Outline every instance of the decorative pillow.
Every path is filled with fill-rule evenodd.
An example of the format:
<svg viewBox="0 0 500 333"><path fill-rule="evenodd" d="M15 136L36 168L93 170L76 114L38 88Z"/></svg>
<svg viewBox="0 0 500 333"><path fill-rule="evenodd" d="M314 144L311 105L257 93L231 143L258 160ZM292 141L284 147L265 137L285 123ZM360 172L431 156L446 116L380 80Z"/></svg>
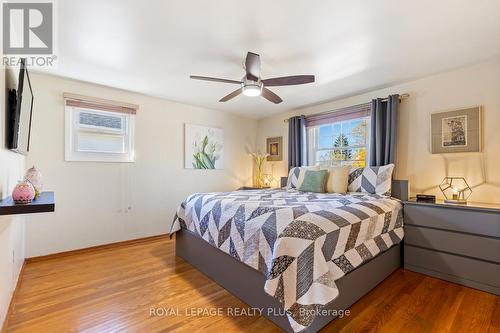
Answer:
<svg viewBox="0 0 500 333"><path fill-rule="evenodd" d="M343 166L339 167L328 167L324 168L328 173L326 184L326 192L331 193L340 193L344 194L347 192L350 167L348 166Z"/></svg>
<svg viewBox="0 0 500 333"><path fill-rule="evenodd" d="M394 168L394 164L390 164L383 166L375 167L355 168L350 171L348 182L348 192L363 192L375 194L390 195L391 191L392 174Z"/></svg>
<svg viewBox="0 0 500 333"><path fill-rule="evenodd" d="M306 192L325 193L325 188L326 181L328 174L328 170L320 170L316 171L312 170L307 170L303 173L305 173L304 178L302 183L298 189L300 191Z"/></svg>
<svg viewBox="0 0 500 333"><path fill-rule="evenodd" d="M299 177L301 182L302 181L306 170L319 170L319 166L308 166L306 167L297 167L291 168L288 176L287 185L287 189L299 188Z"/></svg>

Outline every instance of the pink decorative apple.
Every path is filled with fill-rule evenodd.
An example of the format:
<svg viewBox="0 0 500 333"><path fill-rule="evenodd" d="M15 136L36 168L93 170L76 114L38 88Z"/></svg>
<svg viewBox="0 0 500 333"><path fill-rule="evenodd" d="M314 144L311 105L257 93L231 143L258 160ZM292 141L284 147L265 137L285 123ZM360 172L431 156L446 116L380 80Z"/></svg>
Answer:
<svg viewBox="0 0 500 333"><path fill-rule="evenodd" d="M35 190L33 186L29 181L25 180L24 181L20 181L15 187L13 191L12 196L13 199L16 204L24 204L31 203L32 201L35 197Z"/></svg>

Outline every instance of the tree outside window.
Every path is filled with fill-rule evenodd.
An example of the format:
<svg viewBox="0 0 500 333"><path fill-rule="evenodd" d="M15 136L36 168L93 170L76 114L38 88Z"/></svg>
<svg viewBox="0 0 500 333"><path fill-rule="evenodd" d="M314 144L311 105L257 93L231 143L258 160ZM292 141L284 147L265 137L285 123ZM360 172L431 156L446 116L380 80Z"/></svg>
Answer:
<svg viewBox="0 0 500 333"><path fill-rule="evenodd" d="M313 139L310 145L310 149L312 149L312 155L314 160L314 164L319 164L323 166L333 166L350 165L356 167L366 167L368 132L368 126L369 118L359 118L355 119L317 126L309 129Z"/></svg>

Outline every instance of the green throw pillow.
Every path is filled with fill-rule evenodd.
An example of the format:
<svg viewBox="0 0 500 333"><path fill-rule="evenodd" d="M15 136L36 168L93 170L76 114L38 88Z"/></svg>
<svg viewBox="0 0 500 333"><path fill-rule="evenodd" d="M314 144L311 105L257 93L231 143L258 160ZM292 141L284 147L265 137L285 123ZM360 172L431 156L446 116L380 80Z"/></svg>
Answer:
<svg viewBox="0 0 500 333"><path fill-rule="evenodd" d="M326 181L328 174L328 170L318 170L320 171L307 170L305 173L303 182L298 190L301 191L306 192L325 193L325 187Z"/></svg>

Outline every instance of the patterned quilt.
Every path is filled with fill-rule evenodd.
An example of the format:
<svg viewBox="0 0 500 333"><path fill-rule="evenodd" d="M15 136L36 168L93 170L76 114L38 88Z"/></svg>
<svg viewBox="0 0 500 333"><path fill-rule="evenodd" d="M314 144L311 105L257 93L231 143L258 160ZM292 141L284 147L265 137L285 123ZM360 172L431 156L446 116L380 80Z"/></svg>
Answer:
<svg viewBox="0 0 500 333"><path fill-rule="evenodd" d="M220 193L199 193L189 196L179 207L170 233L186 228L210 244L266 275L265 292L279 300L285 309L292 328L298 332L308 327L322 306L334 300L339 294L335 281L370 259L401 241L403 237L402 205L398 200L382 195L362 193L338 194L322 194L273 189L269 190L251 190Z"/></svg>

